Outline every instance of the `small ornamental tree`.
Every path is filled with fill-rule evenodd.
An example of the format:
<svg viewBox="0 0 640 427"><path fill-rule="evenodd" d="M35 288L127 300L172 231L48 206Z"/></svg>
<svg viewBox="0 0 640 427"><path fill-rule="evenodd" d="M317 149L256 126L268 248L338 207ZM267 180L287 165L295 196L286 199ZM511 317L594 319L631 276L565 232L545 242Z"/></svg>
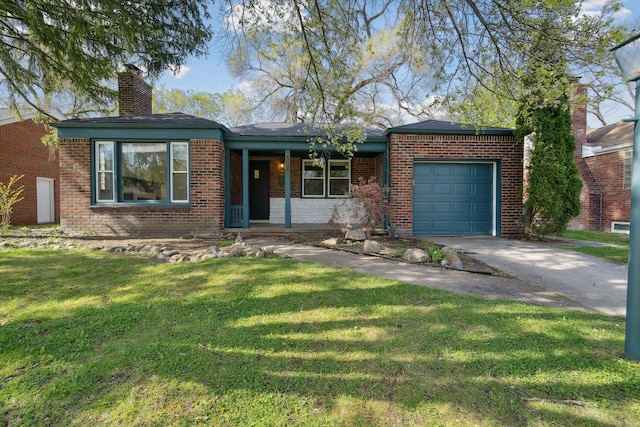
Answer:
<svg viewBox="0 0 640 427"><path fill-rule="evenodd" d="M10 226L10 219L13 209L13 205L14 205L24 199L21 195L24 189L24 184L14 189L14 185L25 175L14 175L9 178L7 185L0 180L0 228L6 228Z"/></svg>
<svg viewBox="0 0 640 427"><path fill-rule="evenodd" d="M367 181L362 177L358 177L358 184L351 184L351 205L344 204L334 206L333 213L328 223L333 224L341 223L348 228L353 227L353 222L357 223L369 236L372 230L382 225L384 218L389 214L388 193L388 188L384 187L377 183L376 178L372 176Z"/></svg>

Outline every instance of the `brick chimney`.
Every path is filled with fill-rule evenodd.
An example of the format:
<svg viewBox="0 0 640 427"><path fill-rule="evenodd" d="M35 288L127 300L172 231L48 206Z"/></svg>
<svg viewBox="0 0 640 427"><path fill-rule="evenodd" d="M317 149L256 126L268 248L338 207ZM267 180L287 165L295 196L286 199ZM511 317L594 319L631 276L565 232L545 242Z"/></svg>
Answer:
<svg viewBox="0 0 640 427"><path fill-rule="evenodd" d="M118 88L119 116L136 116L152 114L152 86L146 82L142 76L142 70L131 64L126 64L126 71L118 74Z"/></svg>
<svg viewBox="0 0 640 427"><path fill-rule="evenodd" d="M602 195L602 189L593 175L587 162L582 156L582 148L587 142L587 87L577 82L572 84L571 105L572 133L575 139L574 162L578 168L583 185L580 197L581 207L581 211L579 215L571 220L569 227L573 229L602 231L602 210L603 206Z"/></svg>
<svg viewBox="0 0 640 427"><path fill-rule="evenodd" d="M570 86L572 91L571 102L572 136L574 135L576 147L574 153L574 159L582 158L582 148L587 142L587 89L585 85L579 83L575 83Z"/></svg>

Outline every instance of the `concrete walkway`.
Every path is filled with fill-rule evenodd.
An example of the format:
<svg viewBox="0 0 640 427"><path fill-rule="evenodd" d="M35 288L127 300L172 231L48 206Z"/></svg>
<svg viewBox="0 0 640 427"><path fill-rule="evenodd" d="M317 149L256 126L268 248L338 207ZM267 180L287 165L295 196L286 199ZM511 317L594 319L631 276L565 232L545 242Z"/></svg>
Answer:
<svg viewBox="0 0 640 427"><path fill-rule="evenodd" d="M505 277L449 270L437 267L413 264L312 246L298 244L266 237L246 238L248 244L273 247L275 253L280 255L289 254L295 259L338 267L345 267L359 272L371 274L413 284L491 299L503 299L590 311L597 311L609 314L625 315L624 297L620 300L618 296L626 285L626 265L623 283L617 278L606 278L607 283L617 290L609 293L617 296L607 298L599 292L603 287L594 279L589 281L577 280L590 286L558 286L556 278L552 281L546 280L546 276L567 276L567 282L571 282L572 270L589 265L596 269L597 262L589 257L589 261L583 260L579 254L572 258L570 252L561 250L544 255L541 250L522 242L499 239L469 240L477 245L473 247L467 245L467 240L448 241L448 244L508 273L511 277ZM518 264L529 265L530 271L524 268L516 270L509 267L510 261L506 257L511 252L521 253L513 257ZM560 261L565 267L559 269L557 262L550 261L559 257L558 253L567 256L566 261ZM505 259L494 255L485 257L485 254L504 253ZM534 262L535 258L543 258L545 262ZM613 268L617 277L622 273ZM521 259L526 252L528 260ZM428 239L436 243L437 239ZM545 274L546 269L552 274ZM539 255L532 257L537 251Z"/></svg>

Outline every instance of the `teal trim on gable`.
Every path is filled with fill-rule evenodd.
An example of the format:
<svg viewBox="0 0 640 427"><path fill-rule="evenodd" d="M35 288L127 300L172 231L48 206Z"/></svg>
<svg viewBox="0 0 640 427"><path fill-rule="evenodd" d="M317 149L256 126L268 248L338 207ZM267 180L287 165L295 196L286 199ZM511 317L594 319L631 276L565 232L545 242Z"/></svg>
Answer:
<svg viewBox="0 0 640 427"><path fill-rule="evenodd" d="M499 130L476 130L475 128L450 130L444 129L401 129L393 128L386 131L385 135L399 134L420 135L469 135L476 136L474 135L483 136L514 136L514 131L509 129Z"/></svg>

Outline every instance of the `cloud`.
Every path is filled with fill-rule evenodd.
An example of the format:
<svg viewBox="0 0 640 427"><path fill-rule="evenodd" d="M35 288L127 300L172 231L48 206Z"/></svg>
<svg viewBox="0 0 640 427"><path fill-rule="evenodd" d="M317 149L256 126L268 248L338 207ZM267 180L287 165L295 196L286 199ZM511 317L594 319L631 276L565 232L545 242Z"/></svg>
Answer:
<svg viewBox="0 0 640 427"><path fill-rule="evenodd" d="M170 70L173 75L175 79L179 80L185 77L185 76L191 69L191 67L186 66L176 67L171 67Z"/></svg>
<svg viewBox="0 0 640 427"><path fill-rule="evenodd" d="M585 0L582 4L581 8L580 15L587 16L595 16L600 14L604 5L609 1L607 0ZM623 20L629 17L633 13L629 9L623 6L619 11L614 14L614 18L619 20Z"/></svg>

